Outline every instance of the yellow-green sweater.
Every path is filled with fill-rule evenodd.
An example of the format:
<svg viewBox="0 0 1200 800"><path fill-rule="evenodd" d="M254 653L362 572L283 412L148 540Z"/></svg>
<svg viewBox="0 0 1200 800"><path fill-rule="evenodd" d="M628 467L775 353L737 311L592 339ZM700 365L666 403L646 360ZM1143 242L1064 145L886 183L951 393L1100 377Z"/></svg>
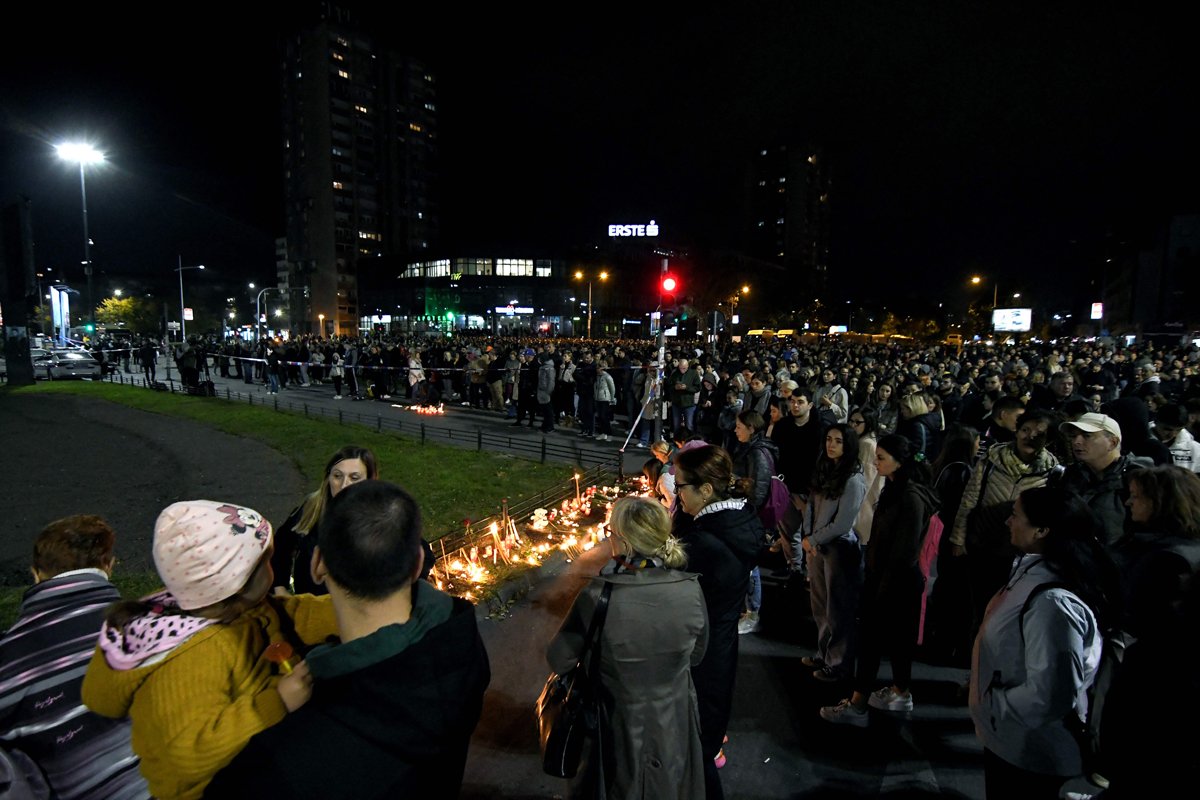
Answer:
<svg viewBox="0 0 1200 800"><path fill-rule="evenodd" d="M260 604L232 623L211 625L193 635L155 664L127 670L111 669L99 647L94 653L82 686L82 701L91 711L107 717L132 719L132 747L141 759L141 770L154 797L163 800L199 798L216 772L231 761L253 735L281 721L288 713L275 687L280 677L277 666L262 657L269 643L284 639L276 605L292 618L297 636L308 645L323 642L336 631L336 621L328 596L298 595Z"/></svg>

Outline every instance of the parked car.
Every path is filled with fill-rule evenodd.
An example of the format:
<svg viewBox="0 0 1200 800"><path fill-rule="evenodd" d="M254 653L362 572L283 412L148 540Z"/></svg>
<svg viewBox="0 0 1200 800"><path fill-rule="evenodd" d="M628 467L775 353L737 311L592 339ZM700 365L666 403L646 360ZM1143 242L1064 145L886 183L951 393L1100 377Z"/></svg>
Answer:
<svg viewBox="0 0 1200 800"><path fill-rule="evenodd" d="M35 376L53 380L72 378L90 378L97 381L103 377L101 365L85 351L79 350L30 350Z"/></svg>

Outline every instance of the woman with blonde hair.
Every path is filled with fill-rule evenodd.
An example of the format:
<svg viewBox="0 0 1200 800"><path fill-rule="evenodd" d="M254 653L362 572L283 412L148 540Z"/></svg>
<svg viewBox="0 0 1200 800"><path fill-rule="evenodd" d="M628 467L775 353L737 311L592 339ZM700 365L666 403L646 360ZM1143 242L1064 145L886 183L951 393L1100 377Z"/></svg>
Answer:
<svg viewBox="0 0 1200 800"><path fill-rule="evenodd" d="M318 528L329 502L344 488L359 481L378 478L379 472L374 453L368 448L350 445L338 449L326 464L320 486L305 498L275 533L274 550L271 562L275 578L275 585L293 593L327 594L327 589L313 580L310 574L309 564L316 545Z"/></svg>
<svg viewBox="0 0 1200 800"><path fill-rule="evenodd" d="M663 506L646 497L624 497L614 504L610 520L613 558L581 592L546 652L551 668L562 674L578 662L590 623L605 592L609 593L605 622L593 647L599 646L599 683L602 708L599 727L577 790L579 795L619 798L676 798L688 800L702 795L704 782L697 697L690 669L704 657L707 641L707 614L697 574L681 571L688 561L682 542L671 534L671 518Z"/></svg>

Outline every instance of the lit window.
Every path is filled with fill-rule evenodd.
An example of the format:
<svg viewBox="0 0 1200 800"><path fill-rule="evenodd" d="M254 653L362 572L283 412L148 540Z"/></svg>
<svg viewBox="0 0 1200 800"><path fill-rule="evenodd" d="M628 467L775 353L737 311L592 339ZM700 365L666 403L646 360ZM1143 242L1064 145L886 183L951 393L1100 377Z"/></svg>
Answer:
<svg viewBox="0 0 1200 800"><path fill-rule="evenodd" d="M778 218L776 222L777 225L783 225L785 222L784 218Z"/></svg>
<svg viewBox="0 0 1200 800"><path fill-rule="evenodd" d="M362 231L358 231L358 237L361 239L367 239L375 241L382 241L382 235L378 233L372 232Z"/></svg>
<svg viewBox="0 0 1200 800"><path fill-rule="evenodd" d="M343 70L338 70L337 72L338 76L345 79L349 79L350 75L347 71Z"/></svg>
<svg viewBox="0 0 1200 800"><path fill-rule="evenodd" d="M786 177L780 177L778 180L779 183L785 183L786 181Z"/></svg>
<svg viewBox="0 0 1200 800"><path fill-rule="evenodd" d="M332 155L340 157L346 157L346 152L340 148L334 147L332 150Z"/></svg>
<svg viewBox="0 0 1200 800"><path fill-rule="evenodd" d="M355 105L355 110L360 113L365 114L369 113L368 108L362 105Z"/></svg>
<svg viewBox="0 0 1200 800"><path fill-rule="evenodd" d="M496 274L500 276L533 276L533 264L532 260L526 259L496 259Z"/></svg>
<svg viewBox="0 0 1200 800"><path fill-rule="evenodd" d="M816 155L814 154L815 155L810 155L807 159L808 163L813 164L817 163L816 162Z"/></svg>
<svg viewBox="0 0 1200 800"><path fill-rule="evenodd" d="M409 129L415 132L419 132L423 129L419 124L415 123L409 123Z"/></svg>
<svg viewBox="0 0 1200 800"><path fill-rule="evenodd" d="M436 110L434 104L430 103L425 103L424 105L425 109L430 111L434 111Z"/></svg>
<svg viewBox="0 0 1200 800"><path fill-rule="evenodd" d="M338 45L345 47L349 46L348 40L343 37L339 36L336 39Z"/></svg>
<svg viewBox="0 0 1200 800"><path fill-rule="evenodd" d="M758 227L764 227L765 225L765 221L759 221L757 224Z"/></svg>
<svg viewBox="0 0 1200 800"><path fill-rule="evenodd" d="M760 155L765 156L767 155L767 151L768 150L764 149L760 151Z"/></svg>
<svg viewBox="0 0 1200 800"><path fill-rule="evenodd" d="M828 195L823 193L820 197L820 203L824 203L828 202Z"/></svg>
<svg viewBox="0 0 1200 800"><path fill-rule="evenodd" d="M295 76L297 80L298 79L301 79L302 75L302 72L298 71L297 71Z"/></svg>
<svg viewBox="0 0 1200 800"><path fill-rule="evenodd" d="M343 184L342 183L338 181L334 181L332 185L335 190L340 190L344 188Z"/></svg>
<svg viewBox="0 0 1200 800"><path fill-rule="evenodd" d="M332 58L338 61L344 61L345 59L344 55L336 51L331 51Z"/></svg>
<svg viewBox="0 0 1200 800"><path fill-rule="evenodd" d="M766 183L766 181L764 180L760 180L758 184L761 187L765 187Z"/></svg>

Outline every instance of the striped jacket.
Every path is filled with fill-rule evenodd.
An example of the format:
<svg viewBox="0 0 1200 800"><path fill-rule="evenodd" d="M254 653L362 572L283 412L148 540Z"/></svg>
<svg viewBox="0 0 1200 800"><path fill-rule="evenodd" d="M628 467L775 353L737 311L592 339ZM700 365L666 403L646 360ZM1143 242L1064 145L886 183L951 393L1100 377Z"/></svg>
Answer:
<svg viewBox="0 0 1200 800"><path fill-rule="evenodd" d="M95 648L105 608L121 597L101 570L87 569L63 573L30 588L24 596L17 622L0 638L0 741L5 749L20 750L40 766L55 797L70 800L74 798L107 798L121 800L149 797L148 789L138 769L138 760L131 749L129 720L112 720L89 712L82 704L80 695L82 680Z"/></svg>

